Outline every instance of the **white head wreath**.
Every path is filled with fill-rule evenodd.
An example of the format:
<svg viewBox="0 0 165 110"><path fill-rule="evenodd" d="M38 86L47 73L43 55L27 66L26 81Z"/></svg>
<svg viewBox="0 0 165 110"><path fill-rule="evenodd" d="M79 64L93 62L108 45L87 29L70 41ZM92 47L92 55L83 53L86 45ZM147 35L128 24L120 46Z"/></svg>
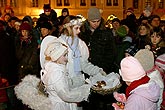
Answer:
<svg viewBox="0 0 165 110"><path fill-rule="evenodd" d="M80 19L78 18L76 19L74 19L70 21L70 22L63 25L63 28L65 28L69 26L72 26L77 25L81 26L83 21L82 21L81 17Z"/></svg>

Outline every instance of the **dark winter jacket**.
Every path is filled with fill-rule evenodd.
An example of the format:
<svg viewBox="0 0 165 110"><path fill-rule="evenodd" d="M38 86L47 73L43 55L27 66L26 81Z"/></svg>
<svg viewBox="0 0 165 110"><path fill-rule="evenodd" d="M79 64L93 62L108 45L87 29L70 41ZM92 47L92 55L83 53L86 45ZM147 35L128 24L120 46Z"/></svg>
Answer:
<svg viewBox="0 0 165 110"><path fill-rule="evenodd" d="M1 77L7 79L10 85L15 84L16 84L17 80L16 73L16 62L15 62L16 60L15 53L14 38L10 37L12 36L7 35L5 31L0 31L0 54L1 52L0 57L0 73Z"/></svg>
<svg viewBox="0 0 165 110"><path fill-rule="evenodd" d="M49 16L46 15L45 13L43 13L39 15L41 17L39 18L38 22L43 22L43 20L46 20L46 21L48 20L48 21L51 21L53 23L53 26L55 26L56 27L58 25L57 14L52 8L51 12ZM46 20L47 19L47 20Z"/></svg>
<svg viewBox="0 0 165 110"><path fill-rule="evenodd" d="M115 41L112 34L112 31L105 28L104 21L105 20L101 19L101 23L99 27L92 33L90 29L89 28L89 22L86 20L82 26L81 29L80 38L85 42L89 49L90 54L89 61L95 65L99 66L99 67L103 68L103 70L107 73L109 73L113 71L114 59L116 51Z"/></svg>
<svg viewBox="0 0 165 110"><path fill-rule="evenodd" d="M34 40L33 36L31 40L30 38L29 40L25 42L26 41L21 41L19 38L18 41L16 43L16 53L17 61L17 65L19 80L21 80L25 75L29 74L33 74L38 75L39 73L39 68L38 70L39 66L38 68L39 64L38 65L39 61L39 57L37 53L37 42L35 38Z"/></svg>

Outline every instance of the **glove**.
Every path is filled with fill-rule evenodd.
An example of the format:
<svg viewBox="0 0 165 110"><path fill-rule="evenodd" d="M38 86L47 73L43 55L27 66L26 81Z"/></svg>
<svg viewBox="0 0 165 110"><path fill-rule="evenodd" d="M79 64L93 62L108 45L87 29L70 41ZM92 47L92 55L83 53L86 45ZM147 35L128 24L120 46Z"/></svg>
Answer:
<svg viewBox="0 0 165 110"><path fill-rule="evenodd" d="M113 95L115 99L119 102L125 103L126 102L126 98L125 94L121 93L122 94L115 92L114 91Z"/></svg>
<svg viewBox="0 0 165 110"><path fill-rule="evenodd" d="M145 48L146 49L150 50L151 49L150 45L146 45Z"/></svg>

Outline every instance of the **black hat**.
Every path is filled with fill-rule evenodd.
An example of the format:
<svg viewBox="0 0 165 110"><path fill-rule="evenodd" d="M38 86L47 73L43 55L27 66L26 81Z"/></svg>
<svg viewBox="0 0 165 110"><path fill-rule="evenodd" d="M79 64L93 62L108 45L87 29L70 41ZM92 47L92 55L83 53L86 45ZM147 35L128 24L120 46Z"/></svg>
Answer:
<svg viewBox="0 0 165 110"><path fill-rule="evenodd" d="M40 28L45 28L49 30L53 29L52 28L52 26L50 22L42 22L40 26Z"/></svg>
<svg viewBox="0 0 165 110"><path fill-rule="evenodd" d="M44 4L44 7L42 8L47 9L51 9L50 4Z"/></svg>
<svg viewBox="0 0 165 110"><path fill-rule="evenodd" d="M119 22L117 23L121 24L121 22L118 18L114 18L112 21L112 23L115 22Z"/></svg>
<svg viewBox="0 0 165 110"><path fill-rule="evenodd" d="M69 12L68 9L69 8L63 8L62 10L62 14L64 12Z"/></svg>

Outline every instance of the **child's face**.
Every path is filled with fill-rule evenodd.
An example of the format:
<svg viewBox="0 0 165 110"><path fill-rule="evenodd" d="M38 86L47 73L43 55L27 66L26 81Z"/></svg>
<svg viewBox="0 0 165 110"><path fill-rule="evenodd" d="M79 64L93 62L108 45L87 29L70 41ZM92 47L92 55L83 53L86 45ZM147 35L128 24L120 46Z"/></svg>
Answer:
<svg viewBox="0 0 165 110"><path fill-rule="evenodd" d="M69 50L65 51L63 55L57 60L57 63L61 64L66 65L68 61L68 51Z"/></svg>
<svg viewBox="0 0 165 110"><path fill-rule="evenodd" d="M41 28L41 33L43 37L44 35L44 37L49 34L49 30L46 28Z"/></svg>
<svg viewBox="0 0 165 110"><path fill-rule="evenodd" d="M10 18L10 16L9 15L5 15L4 19L7 23Z"/></svg>
<svg viewBox="0 0 165 110"><path fill-rule="evenodd" d="M75 25L74 27L73 25L73 34L74 36L78 36L78 35L80 32L80 26L79 25Z"/></svg>
<svg viewBox="0 0 165 110"><path fill-rule="evenodd" d="M147 34L147 30L145 26L141 26L139 32L140 35L146 35Z"/></svg>
<svg viewBox="0 0 165 110"><path fill-rule="evenodd" d="M18 31L20 29L20 25L15 25L15 29Z"/></svg>
<svg viewBox="0 0 165 110"><path fill-rule="evenodd" d="M69 14L67 12L63 12L62 14L63 16L67 16Z"/></svg>
<svg viewBox="0 0 165 110"><path fill-rule="evenodd" d="M156 45L157 44L161 41L162 37L161 39L161 36L157 35L157 33L155 31L151 36L151 40L152 44Z"/></svg>
<svg viewBox="0 0 165 110"><path fill-rule="evenodd" d="M29 31L27 30L22 30L21 32L23 37L26 38L28 38L29 35Z"/></svg>
<svg viewBox="0 0 165 110"><path fill-rule="evenodd" d="M112 25L114 29L118 29L120 27L120 23L116 21L112 23Z"/></svg>

